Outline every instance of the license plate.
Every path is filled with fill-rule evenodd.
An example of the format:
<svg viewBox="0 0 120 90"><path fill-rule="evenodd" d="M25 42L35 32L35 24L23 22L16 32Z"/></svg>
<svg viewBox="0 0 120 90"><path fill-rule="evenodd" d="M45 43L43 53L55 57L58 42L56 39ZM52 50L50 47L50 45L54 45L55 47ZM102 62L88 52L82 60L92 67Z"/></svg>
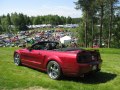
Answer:
<svg viewBox="0 0 120 90"><path fill-rule="evenodd" d="M96 70L97 68L97 66L95 64L92 68L92 70Z"/></svg>

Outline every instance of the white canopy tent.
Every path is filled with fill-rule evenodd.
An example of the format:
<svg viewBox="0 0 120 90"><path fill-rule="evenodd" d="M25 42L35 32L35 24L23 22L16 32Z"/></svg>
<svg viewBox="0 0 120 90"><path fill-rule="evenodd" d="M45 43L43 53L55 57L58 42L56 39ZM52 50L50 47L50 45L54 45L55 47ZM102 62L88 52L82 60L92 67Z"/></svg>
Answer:
<svg viewBox="0 0 120 90"><path fill-rule="evenodd" d="M60 37L60 42L63 44L69 44L71 41L71 37L69 36L65 36L61 38Z"/></svg>

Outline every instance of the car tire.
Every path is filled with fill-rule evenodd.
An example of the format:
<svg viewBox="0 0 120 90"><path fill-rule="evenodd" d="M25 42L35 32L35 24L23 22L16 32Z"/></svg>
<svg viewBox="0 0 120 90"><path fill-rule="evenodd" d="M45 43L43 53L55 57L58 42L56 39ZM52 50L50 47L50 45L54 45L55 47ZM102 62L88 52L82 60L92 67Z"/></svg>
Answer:
<svg viewBox="0 0 120 90"><path fill-rule="evenodd" d="M21 65L21 61L20 56L18 53L15 53L14 57L14 61L15 65L20 66Z"/></svg>
<svg viewBox="0 0 120 90"><path fill-rule="evenodd" d="M50 78L56 80L61 78L62 74L62 72L59 64L55 61L50 61L47 65L47 73Z"/></svg>

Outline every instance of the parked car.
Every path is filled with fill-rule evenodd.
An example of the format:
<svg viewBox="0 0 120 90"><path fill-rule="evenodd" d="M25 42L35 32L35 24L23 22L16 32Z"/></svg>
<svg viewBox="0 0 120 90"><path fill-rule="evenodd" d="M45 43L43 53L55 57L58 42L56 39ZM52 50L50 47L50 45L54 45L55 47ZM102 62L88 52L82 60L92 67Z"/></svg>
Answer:
<svg viewBox="0 0 120 90"><path fill-rule="evenodd" d="M5 47L5 43L0 40L0 47Z"/></svg>
<svg viewBox="0 0 120 90"><path fill-rule="evenodd" d="M86 50L78 48L59 48L59 44L58 42L46 41L43 41L36 43L31 46L31 47L18 50L17 49L14 53L14 62L17 66L21 65L25 65L33 68L41 70L46 71L49 77L53 79L57 79L61 78L62 75L71 76L75 76L75 77L89 73L93 71L97 72L100 71L102 62L101 57L99 51L95 50Z"/></svg>

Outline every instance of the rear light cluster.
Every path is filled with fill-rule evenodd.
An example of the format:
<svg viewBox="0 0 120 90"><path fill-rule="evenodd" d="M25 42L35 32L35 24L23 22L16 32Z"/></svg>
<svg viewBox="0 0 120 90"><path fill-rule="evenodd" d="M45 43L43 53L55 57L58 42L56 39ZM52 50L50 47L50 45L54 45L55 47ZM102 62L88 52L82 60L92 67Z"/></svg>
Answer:
<svg viewBox="0 0 120 90"><path fill-rule="evenodd" d="M95 51L85 51L87 52L83 51L85 52L78 53L77 58L77 62L80 63L88 63L94 61L100 60L101 59L100 54L97 50L97 52Z"/></svg>

